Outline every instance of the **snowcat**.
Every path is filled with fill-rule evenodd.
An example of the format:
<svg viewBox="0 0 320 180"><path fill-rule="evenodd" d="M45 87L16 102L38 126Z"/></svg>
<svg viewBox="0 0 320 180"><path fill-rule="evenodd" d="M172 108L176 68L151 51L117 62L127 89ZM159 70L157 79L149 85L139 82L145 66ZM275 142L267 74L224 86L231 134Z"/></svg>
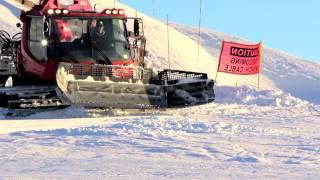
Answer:
<svg viewBox="0 0 320 180"><path fill-rule="evenodd" d="M0 31L0 107L11 109L54 108L61 108L71 105L77 105L85 107L102 108L160 108L177 107L207 103L214 100L213 80L208 79L207 74L179 70L167 69L157 72L145 67L144 57L146 56L146 39L144 35L142 19L135 17L131 18L126 16L124 9L108 8L98 12L87 0L43 0L27 11L22 10L20 17L22 24L18 23L17 27L23 31L11 37L7 31Z"/></svg>

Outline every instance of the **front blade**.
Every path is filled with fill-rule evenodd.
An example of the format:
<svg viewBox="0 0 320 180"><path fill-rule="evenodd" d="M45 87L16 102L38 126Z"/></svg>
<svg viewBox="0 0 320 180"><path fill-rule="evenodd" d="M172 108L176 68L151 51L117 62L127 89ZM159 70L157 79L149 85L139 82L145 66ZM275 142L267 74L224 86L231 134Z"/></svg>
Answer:
<svg viewBox="0 0 320 180"><path fill-rule="evenodd" d="M159 78L152 79L150 69L146 69L120 66L94 65L88 65L60 63L57 73L57 84L65 98L72 104L88 107L127 108L139 108L162 107L182 107L190 105L203 104L208 103L213 101L215 97L213 89L214 83L207 78L206 74L183 71L171 70L165 70L161 72Z"/></svg>
<svg viewBox="0 0 320 180"><path fill-rule="evenodd" d="M119 78L119 68L123 68L123 75L128 76L128 67L114 67L102 65L90 65L68 64L64 63L59 65L56 77L58 86L66 97L73 104L88 107L97 107L120 108L138 108L161 107L166 107L166 99L164 93L164 88L160 85L145 84L142 82L143 78L134 73L139 70L140 75L144 73L141 69L129 68L133 71L132 76L127 79L125 77ZM98 71L104 72L104 74L97 76L99 80L94 80L91 75L93 67L95 69L101 69ZM88 78L83 78L84 70L89 68ZM121 81L116 82L112 80L112 77L124 80L128 80L127 82ZM104 69L109 69L113 69L110 74L106 74ZM82 66L80 73L78 66ZM82 77L80 80L77 76Z"/></svg>

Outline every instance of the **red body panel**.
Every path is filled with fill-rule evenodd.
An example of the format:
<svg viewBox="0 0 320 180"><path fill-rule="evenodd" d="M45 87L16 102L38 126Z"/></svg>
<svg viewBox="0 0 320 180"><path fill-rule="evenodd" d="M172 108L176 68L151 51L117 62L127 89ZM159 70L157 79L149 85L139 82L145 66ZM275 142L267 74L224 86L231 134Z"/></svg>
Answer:
<svg viewBox="0 0 320 180"><path fill-rule="evenodd" d="M88 17L92 16L97 17L97 16L101 17L109 16L117 18L123 18L127 17L124 14L120 15L108 15L104 12L100 13L93 12L93 9L90 4L88 0L73 0L79 3L67 7L63 7L59 2L64 0L46 0L40 5L34 6L31 10L27 12L22 14L20 19L24 23L22 35L21 48L18 52L18 65L17 69L20 74L36 76L39 80L55 80L56 71L59 63L63 61L56 59L49 59L45 61L40 61L35 58L31 53L28 46L28 25L26 21L26 16L29 15L47 16L48 17L53 15L48 15L47 12L48 9L67 9L70 11L68 14L54 15L54 16L82 17ZM113 61L113 65L129 65L135 62L131 59L127 60ZM89 62L81 59L81 64L94 64L95 62L91 61ZM64 34L66 39L68 38L68 31ZM77 12L71 12L75 10Z"/></svg>

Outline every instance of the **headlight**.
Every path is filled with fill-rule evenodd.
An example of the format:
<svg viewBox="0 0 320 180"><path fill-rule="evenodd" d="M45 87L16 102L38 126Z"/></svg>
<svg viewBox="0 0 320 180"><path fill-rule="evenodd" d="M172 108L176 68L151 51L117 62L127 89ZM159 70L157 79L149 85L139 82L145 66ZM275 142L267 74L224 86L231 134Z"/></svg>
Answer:
<svg viewBox="0 0 320 180"><path fill-rule="evenodd" d="M118 10L114 9L113 11L112 9L112 14L114 15L118 14Z"/></svg>
<svg viewBox="0 0 320 180"><path fill-rule="evenodd" d="M62 11L63 14L68 14L69 12L69 10L65 9L63 10Z"/></svg>
<svg viewBox="0 0 320 180"><path fill-rule="evenodd" d="M109 9L108 9L104 12L109 15L113 12Z"/></svg>
<svg viewBox="0 0 320 180"><path fill-rule="evenodd" d="M58 9L56 10L55 11L56 14L61 14L63 12L59 9Z"/></svg>
<svg viewBox="0 0 320 180"><path fill-rule="evenodd" d="M119 15L124 15L125 14L124 10L120 9L118 12Z"/></svg>
<svg viewBox="0 0 320 180"><path fill-rule="evenodd" d="M50 9L46 12L50 15L54 14L54 10L52 9Z"/></svg>

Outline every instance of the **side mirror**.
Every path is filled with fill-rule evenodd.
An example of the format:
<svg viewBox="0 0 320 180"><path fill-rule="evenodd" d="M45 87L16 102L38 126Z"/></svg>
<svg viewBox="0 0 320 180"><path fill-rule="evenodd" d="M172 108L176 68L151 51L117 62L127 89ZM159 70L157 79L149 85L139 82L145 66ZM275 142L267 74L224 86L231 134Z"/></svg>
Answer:
<svg viewBox="0 0 320 180"><path fill-rule="evenodd" d="M44 37L48 38L49 36L49 22L45 20L43 26L43 33Z"/></svg>
<svg viewBox="0 0 320 180"><path fill-rule="evenodd" d="M134 19L134 34L135 36L139 36L140 34L140 24L138 19Z"/></svg>
<svg viewBox="0 0 320 180"><path fill-rule="evenodd" d="M126 19L127 33L128 36L130 37L137 38L141 38L139 37L144 36L144 32L143 21L141 18L132 18L130 17Z"/></svg>
<svg viewBox="0 0 320 180"><path fill-rule="evenodd" d="M44 23L43 29L44 27L43 31L45 32L49 32L49 24L46 20Z"/></svg>

